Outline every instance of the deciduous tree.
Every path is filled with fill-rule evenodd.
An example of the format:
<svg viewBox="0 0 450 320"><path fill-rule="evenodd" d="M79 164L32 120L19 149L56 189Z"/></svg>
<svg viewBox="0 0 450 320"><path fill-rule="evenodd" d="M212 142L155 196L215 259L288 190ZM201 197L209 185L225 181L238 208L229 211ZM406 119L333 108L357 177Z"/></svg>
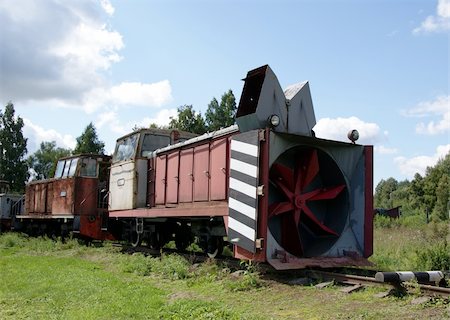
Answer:
<svg viewBox="0 0 450 320"><path fill-rule="evenodd" d="M192 105L186 105L180 106L177 110L177 118L170 117L169 129L177 129L193 133L202 134L206 132L206 128L205 121L201 115L201 114L194 111Z"/></svg>
<svg viewBox="0 0 450 320"><path fill-rule="evenodd" d="M233 125L235 122L236 106L236 102L235 97L232 91L233 90L229 90L222 95L220 105L215 97L209 104L205 116L208 131L213 131Z"/></svg>
<svg viewBox="0 0 450 320"><path fill-rule="evenodd" d="M57 160L63 157L71 154L71 150L58 147L56 147L56 141L50 142L42 142L40 145L40 149L33 154L28 157L27 161L29 168L35 172L35 179L45 179L53 177L56 165Z"/></svg>
<svg viewBox="0 0 450 320"><path fill-rule="evenodd" d="M25 158L27 151L27 140L23 135L22 131L24 124L22 117L15 117L14 105L10 102L5 107L4 111L0 116L0 180L7 180L10 184L11 191L22 192L26 181L28 177L28 169Z"/></svg>
<svg viewBox="0 0 450 320"><path fill-rule="evenodd" d="M85 129L81 135L77 138L77 142L76 146L74 150L74 154L88 153L99 154L104 154L104 146L105 146L104 142L100 141L97 135L95 127L91 122Z"/></svg>

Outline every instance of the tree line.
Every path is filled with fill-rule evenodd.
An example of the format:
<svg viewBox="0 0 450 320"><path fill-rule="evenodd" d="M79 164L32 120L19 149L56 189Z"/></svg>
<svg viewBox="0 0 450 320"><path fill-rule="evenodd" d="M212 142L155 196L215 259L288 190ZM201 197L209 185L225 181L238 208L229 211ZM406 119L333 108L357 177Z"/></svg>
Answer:
<svg viewBox="0 0 450 320"><path fill-rule="evenodd" d="M405 180L400 182L393 178L382 180L378 183L375 189L374 202L374 207L388 209L401 206L402 215L417 215L428 216L431 220L438 221L449 219L450 202L450 151L445 157L441 159L434 166L427 167L424 177L417 172L411 181Z"/></svg>
<svg viewBox="0 0 450 320"><path fill-rule="evenodd" d="M82 153L104 154L105 143L99 139L95 127L92 122L88 124L80 136L76 138L76 145L74 149L62 148L57 146L55 141L47 141L41 142L39 149L27 157L27 145L28 139L23 136L24 121L20 116L16 116L13 103L9 102L0 113L0 180L6 180L10 185L11 192L23 192L27 181L35 179L45 179L53 177L57 160L63 157ZM232 125L235 120L236 104L233 92L229 90L222 95L220 104L215 97L210 103L204 117L193 109L193 105L184 105L177 108L177 117L171 117L169 125L164 128L181 130L199 134L215 130ZM149 127L164 127L157 124L149 124ZM134 130L139 129L135 126Z"/></svg>
<svg viewBox="0 0 450 320"><path fill-rule="evenodd" d="M56 162L59 158L74 154L87 153L104 154L104 143L99 140L94 124L90 123L76 140L76 146L74 150L57 147L55 141L41 143L39 150L27 157L27 140L23 135L22 130L24 123L21 117L15 116L14 105L10 102L5 106L4 111L0 110L0 180L9 181L12 191L23 192L25 183L32 173L34 179L45 179L53 176ZM427 168L424 176L417 173L411 181L405 180L400 182L393 178L383 179L376 185L374 197L374 207L387 209L401 206L404 215L423 215L428 214L434 220L444 220L449 219L450 183L450 152L444 158L439 160L435 166ZM230 89L222 95L220 103L214 97L209 104L204 117L198 112L194 110L192 105L184 105L177 108L177 117L171 117L169 124L165 128L182 130L199 134L229 126L235 123L236 104L235 97ZM162 126L152 123L150 127L157 128Z"/></svg>

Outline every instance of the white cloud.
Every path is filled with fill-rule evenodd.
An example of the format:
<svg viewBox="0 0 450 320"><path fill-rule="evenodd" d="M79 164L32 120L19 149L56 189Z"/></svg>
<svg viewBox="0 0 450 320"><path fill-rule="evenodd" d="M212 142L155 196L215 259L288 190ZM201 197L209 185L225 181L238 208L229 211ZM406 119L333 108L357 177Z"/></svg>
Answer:
<svg viewBox="0 0 450 320"><path fill-rule="evenodd" d="M435 119L430 121L427 123L421 122L417 124L416 128L416 132L420 134L425 134L434 135L444 133L450 131L450 96L441 96L430 102L421 102L415 107L405 112L405 116L412 116L424 118L427 117L434 117Z"/></svg>
<svg viewBox="0 0 450 320"><path fill-rule="evenodd" d="M402 157L395 157L394 162L398 167L401 173L408 177L411 180L417 172L423 176L424 175L427 167L434 166L438 160L444 158L447 153L450 152L450 144L438 146L434 155L430 156L418 156L410 158Z"/></svg>
<svg viewBox="0 0 450 320"><path fill-rule="evenodd" d="M323 118L318 121L314 128L317 137L322 138L335 140L349 142L347 135L349 131L354 129L358 130L360 138L357 142L363 144L374 144L385 139L387 132L381 133L380 127L375 123L365 122L354 116L347 118L338 118L334 119L328 118Z"/></svg>
<svg viewBox="0 0 450 320"><path fill-rule="evenodd" d="M162 109L153 117L146 117L137 123L135 123L136 126L141 127L147 127L151 124L154 123L158 125L163 126L168 125L170 121L170 117L176 117L177 115L177 109Z"/></svg>
<svg viewBox="0 0 450 320"><path fill-rule="evenodd" d="M105 112L99 115L95 123L96 127L100 129L103 127L108 126L111 131L116 133L119 135L124 135L130 133L133 127L149 127L151 123L155 123L161 126L168 125L170 121L170 117L174 117L178 114L176 109L162 109L153 117L145 117L133 122L121 123L118 115L116 111L111 111Z"/></svg>
<svg viewBox="0 0 450 320"><path fill-rule="evenodd" d="M383 145L378 145L374 148L377 153L386 155L387 154L394 154L398 153L398 149L396 148L390 148L386 147Z"/></svg>
<svg viewBox="0 0 450 320"><path fill-rule="evenodd" d="M119 107L124 106L128 107L133 106L156 107L160 107L172 100L171 87L169 80L164 80L159 82L150 84L135 82L124 82L118 85L107 88L99 87L92 90L85 95L83 105L85 112L90 113L94 112L102 108Z"/></svg>
<svg viewBox="0 0 450 320"><path fill-rule="evenodd" d="M421 24L421 25L413 30L413 34L429 33L436 32L444 32L450 30L450 0L438 0L437 10L436 11L436 15L431 15L426 18Z"/></svg>
<svg viewBox="0 0 450 320"><path fill-rule="evenodd" d="M67 134L65 135L62 134L53 129L45 129L37 125L32 123L29 119L24 118L24 126L23 130L24 136L28 138L27 146L28 154L32 154L39 149L41 142L55 141L58 147L74 149L76 145L76 139L72 136Z"/></svg>
<svg viewBox="0 0 450 320"><path fill-rule="evenodd" d="M110 17L115 11L109 0L84 0L70 1L48 0L15 0L13 6L7 1L0 2L0 19L2 23L0 54L0 100L5 101L40 103L48 106L80 108L89 113L105 108L127 106L137 106L160 107L171 100L171 87L168 79L154 83L128 82L109 84L104 75L105 71L109 71L113 65L121 60L120 50L124 48L123 36L117 31L112 29L108 23Z"/></svg>
<svg viewBox="0 0 450 320"><path fill-rule="evenodd" d="M113 6L112 5L109 0L100 0L100 3L102 7L105 11L107 13L111 16L113 15L115 10Z"/></svg>

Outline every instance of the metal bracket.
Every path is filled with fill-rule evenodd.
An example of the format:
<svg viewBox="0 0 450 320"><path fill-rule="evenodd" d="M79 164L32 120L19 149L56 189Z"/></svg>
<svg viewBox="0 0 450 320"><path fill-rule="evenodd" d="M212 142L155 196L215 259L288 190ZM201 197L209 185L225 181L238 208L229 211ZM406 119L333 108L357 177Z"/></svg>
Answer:
<svg viewBox="0 0 450 320"><path fill-rule="evenodd" d="M265 140L265 130L260 130L258 133L258 138L260 142L264 142Z"/></svg>
<svg viewBox="0 0 450 320"><path fill-rule="evenodd" d="M261 185L257 187L257 195L260 196L264 196L264 185Z"/></svg>
<svg viewBox="0 0 450 320"><path fill-rule="evenodd" d="M255 247L258 249L262 249L264 246L264 238L259 238L255 240Z"/></svg>

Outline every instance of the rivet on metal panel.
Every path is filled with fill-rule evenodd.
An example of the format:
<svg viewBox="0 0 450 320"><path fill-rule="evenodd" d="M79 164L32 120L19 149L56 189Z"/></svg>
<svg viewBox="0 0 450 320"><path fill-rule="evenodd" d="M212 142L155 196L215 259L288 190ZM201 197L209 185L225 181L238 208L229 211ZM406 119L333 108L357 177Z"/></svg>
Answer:
<svg viewBox="0 0 450 320"><path fill-rule="evenodd" d="M210 174L209 171L203 171L208 178L210 178Z"/></svg>
<svg viewBox="0 0 450 320"><path fill-rule="evenodd" d="M258 186L257 189L257 195L260 196L264 196L264 185L260 185L262 186Z"/></svg>
<svg viewBox="0 0 450 320"><path fill-rule="evenodd" d="M286 99L285 103L288 108L291 104L291 100L290 99Z"/></svg>

